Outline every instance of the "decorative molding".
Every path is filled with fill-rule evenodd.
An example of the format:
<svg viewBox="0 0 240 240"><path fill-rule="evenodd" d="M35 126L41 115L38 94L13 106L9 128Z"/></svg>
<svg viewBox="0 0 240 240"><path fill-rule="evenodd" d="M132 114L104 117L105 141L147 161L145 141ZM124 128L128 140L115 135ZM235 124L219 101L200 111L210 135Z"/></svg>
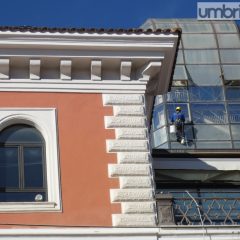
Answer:
<svg viewBox="0 0 240 240"><path fill-rule="evenodd" d="M130 128L117 128L119 129L115 129L116 138L121 140L122 139L146 139L147 135L147 129L139 128L133 129L135 128L128 129Z"/></svg>
<svg viewBox="0 0 240 240"><path fill-rule="evenodd" d="M105 127L108 129L115 129L115 133L116 139L106 139L106 145L107 151L117 153L117 160L118 164L108 164L108 173L110 178L119 178L119 189L110 189L110 198L113 204L116 203L121 203L122 209L122 214L112 214L112 218L113 226L123 227L124 226L131 227L135 226L142 227L156 226L156 209L154 199L154 188L152 178L152 167L150 163L149 142L145 118L144 99L143 95L134 94L124 95L103 94L103 105L113 107L114 116L105 116Z"/></svg>
<svg viewBox="0 0 240 240"><path fill-rule="evenodd" d="M98 60L94 60L92 61L91 62L91 80L96 81L102 80L101 71L102 66L102 62Z"/></svg>
<svg viewBox="0 0 240 240"><path fill-rule="evenodd" d="M134 128L141 128L139 127L145 128L146 126L145 121L145 117L125 117L105 116L104 121L105 119L105 127L108 128L118 128L122 127L127 128L125 127Z"/></svg>
<svg viewBox="0 0 240 240"><path fill-rule="evenodd" d="M121 94L104 94L103 97L103 104L104 106L121 105L142 105L143 103L143 96L141 95L135 94L131 95Z"/></svg>
<svg viewBox="0 0 240 240"><path fill-rule="evenodd" d="M132 62L130 61L123 61L121 62L120 73L120 79L123 81L129 81L131 78L131 74Z"/></svg>
<svg viewBox="0 0 240 240"><path fill-rule="evenodd" d="M29 66L29 78L34 80L38 80L41 79L40 73L41 61L42 60L36 59L30 59Z"/></svg>
<svg viewBox="0 0 240 240"><path fill-rule="evenodd" d="M8 59L0 59L0 79L9 79L9 68L10 60Z"/></svg>
<svg viewBox="0 0 240 240"><path fill-rule="evenodd" d="M150 165L148 164L109 164L108 166L109 176L111 177L128 176L148 176L151 174L150 169Z"/></svg>
<svg viewBox="0 0 240 240"><path fill-rule="evenodd" d="M122 213L127 214L134 214L149 213L154 214L155 210L155 203L153 202L123 202L122 204L121 202Z"/></svg>
<svg viewBox="0 0 240 240"><path fill-rule="evenodd" d="M113 222L114 228L92 227L62 227L52 228L48 227L44 228L32 228L28 227L22 228L2 228L0 232L0 237L3 239L15 240L16 238L20 239L36 239L43 240L58 239L69 240L69 238L75 238L81 240L87 239L90 240L102 239L113 240L119 239L126 240L184 240L189 239L202 240L203 238L207 239L218 240L228 239L235 240L239 240L240 226L203 226L186 226L182 227L178 226L170 227L171 226L152 227L155 223L154 214L115 214L113 217ZM127 225L134 222L136 226Z"/></svg>
<svg viewBox="0 0 240 240"><path fill-rule="evenodd" d="M140 177L135 177L131 175L130 177L126 176L120 176L119 179L120 187L121 189L130 188L148 188L152 187L152 178L148 176L139 178Z"/></svg>
<svg viewBox="0 0 240 240"><path fill-rule="evenodd" d="M143 106L113 106L114 117L115 116L144 116L144 110Z"/></svg>
<svg viewBox="0 0 240 240"><path fill-rule="evenodd" d="M46 172L47 184L48 188L47 195L48 203L40 203L32 202L20 204L21 203L0 204L0 212L11 211L17 212L22 211L33 211L33 206L37 205L36 206L36 211L60 211L61 207L59 173L58 146L57 137L56 114L56 110L52 108L0 108L0 131L5 128L13 124L26 124L34 126L42 135L45 141L46 151Z"/></svg>
<svg viewBox="0 0 240 240"><path fill-rule="evenodd" d="M118 202L135 201L153 201L153 192L152 188L148 188L150 189L110 189L110 196L111 202Z"/></svg>
<svg viewBox="0 0 240 240"><path fill-rule="evenodd" d="M156 225L156 219L154 214L115 214L112 216L113 226L122 227L151 227Z"/></svg>
<svg viewBox="0 0 240 240"><path fill-rule="evenodd" d="M132 152L144 152L148 151L148 141L146 140L108 140L106 141L107 147L107 151L110 152L127 152L125 151Z"/></svg>
<svg viewBox="0 0 240 240"><path fill-rule="evenodd" d="M118 152L117 155L118 163L122 164L131 163L144 164L149 163L149 153L147 152Z"/></svg>
<svg viewBox="0 0 240 240"><path fill-rule="evenodd" d="M71 75L72 61L70 60L61 60L60 63L60 78L63 80L70 80L72 79Z"/></svg>
<svg viewBox="0 0 240 240"><path fill-rule="evenodd" d="M139 76L139 80L142 81L149 81L151 77L153 77L158 73L160 68L162 64L161 62L149 62L151 63L146 64L141 68L138 70L137 75Z"/></svg>

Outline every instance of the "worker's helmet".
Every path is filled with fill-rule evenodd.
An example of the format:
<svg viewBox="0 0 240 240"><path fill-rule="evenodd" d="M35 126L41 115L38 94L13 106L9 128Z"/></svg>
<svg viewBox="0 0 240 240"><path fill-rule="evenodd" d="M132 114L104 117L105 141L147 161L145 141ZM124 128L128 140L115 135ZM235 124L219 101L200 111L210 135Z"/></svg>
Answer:
<svg viewBox="0 0 240 240"><path fill-rule="evenodd" d="M181 107L177 106L179 107L176 107L176 111L181 111Z"/></svg>

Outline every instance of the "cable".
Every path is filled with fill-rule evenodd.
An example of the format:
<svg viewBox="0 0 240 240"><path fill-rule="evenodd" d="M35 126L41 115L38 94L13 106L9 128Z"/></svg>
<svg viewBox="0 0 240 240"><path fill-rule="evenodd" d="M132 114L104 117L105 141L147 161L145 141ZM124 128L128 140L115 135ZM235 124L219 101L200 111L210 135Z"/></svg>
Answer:
<svg viewBox="0 0 240 240"><path fill-rule="evenodd" d="M205 231L207 236L207 229L205 228L203 220L201 215L200 208L199 204L197 202L193 196L186 190L185 191L190 197L194 202L196 205L200 219L202 227L203 231L204 229L203 234L203 239L205 240Z"/></svg>

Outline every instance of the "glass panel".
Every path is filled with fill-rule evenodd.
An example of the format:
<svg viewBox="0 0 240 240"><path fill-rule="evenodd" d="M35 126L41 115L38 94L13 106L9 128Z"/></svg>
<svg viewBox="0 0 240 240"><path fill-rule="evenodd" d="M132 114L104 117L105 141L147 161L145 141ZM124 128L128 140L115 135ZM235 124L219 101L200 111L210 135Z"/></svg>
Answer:
<svg viewBox="0 0 240 240"><path fill-rule="evenodd" d="M240 100L240 87L227 87L226 90L226 99L229 100Z"/></svg>
<svg viewBox="0 0 240 240"><path fill-rule="evenodd" d="M232 145L230 141L220 142L222 141L216 141L214 142L209 141L205 142L196 142L196 147L199 149L231 149L232 147Z"/></svg>
<svg viewBox="0 0 240 240"><path fill-rule="evenodd" d="M0 135L0 142L4 143L15 142L43 142L43 140L41 134L34 128L30 126L24 125L14 125L9 127L8 127L1 132Z"/></svg>
<svg viewBox="0 0 240 240"><path fill-rule="evenodd" d="M185 144L182 144L178 142L171 142L171 149L193 149L196 147L191 143L186 142Z"/></svg>
<svg viewBox="0 0 240 240"><path fill-rule="evenodd" d="M223 88L221 87L190 87L189 90L190 97L190 101L214 101L223 100Z"/></svg>
<svg viewBox="0 0 240 240"><path fill-rule="evenodd" d="M240 149L240 141L236 141L234 142L233 142L235 150L236 149Z"/></svg>
<svg viewBox="0 0 240 240"><path fill-rule="evenodd" d="M183 53L183 51L182 50L178 50L177 60L177 64L184 64Z"/></svg>
<svg viewBox="0 0 240 240"><path fill-rule="evenodd" d="M232 136L234 140L240 140L240 125L231 125Z"/></svg>
<svg viewBox="0 0 240 240"><path fill-rule="evenodd" d="M177 65L175 68L173 78L175 80L186 80L188 79L186 71L185 66L181 66Z"/></svg>
<svg viewBox="0 0 240 240"><path fill-rule="evenodd" d="M179 23L179 24L182 29L183 33L209 33L213 32L213 30L211 24L207 23Z"/></svg>
<svg viewBox="0 0 240 240"><path fill-rule="evenodd" d="M222 33L227 32L236 32L238 31L235 24L230 22L228 23L224 22L226 23L214 23L214 25L216 32Z"/></svg>
<svg viewBox="0 0 240 240"><path fill-rule="evenodd" d="M163 105L158 105L154 107L152 122L152 130L154 131L159 128L165 125L165 122L164 109Z"/></svg>
<svg viewBox="0 0 240 240"><path fill-rule="evenodd" d="M217 50L186 50L184 51L185 55L185 58L186 64L204 64L208 63L210 64L219 63L218 53Z"/></svg>
<svg viewBox="0 0 240 240"><path fill-rule="evenodd" d="M188 92L186 88L176 87L175 88L173 87L171 91L167 95L167 101L170 102L187 102L188 100Z"/></svg>
<svg viewBox="0 0 240 240"><path fill-rule="evenodd" d="M169 149L169 147L168 143L165 143L157 147L157 149Z"/></svg>
<svg viewBox="0 0 240 240"><path fill-rule="evenodd" d="M153 105L158 105L162 103L163 103L163 95L159 95L157 96L156 96L155 100L155 104Z"/></svg>
<svg viewBox="0 0 240 240"><path fill-rule="evenodd" d="M212 124L217 123L221 124L223 123L227 123L227 117L226 110L224 104L206 104L194 103L196 104L191 104L191 108L193 121L195 123L201 123Z"/></svg>
<svg viewBox="0 0 240 240"><path fill-rule="evenodd" d="M213 34L183 34L182 36L183 44L185 49L196 48L217 48L217 46L215 38Z"/></svg>
<svg viewBox="0 0 240 240"><path fill-rule="evenodd" d="M240 50L220 50L220 54L222 63L240 63Z"/></svg>
<svg viewBox="0 0 240 240"><path fill-rule="evenodd" d="M163 128L156 130L158 131L153 132L153 147L159 147L157 146L161 145L167 141L167 136L166 127L163 127Z"/></svg>
<svg viewBox="0 0 240 240"><path fill-rule="evenodd" d="M169 29L173 28L177 28L177 26L178 28L177 23L162 22L154 22L155 24L156 29L157 28L164 29L168 28L167 29L171 28Z"/></svg>
<svg viewBox="0 0 240 240"><path fill-rule="evenodd" d="M196 139L201 140L217 140L215 141L224 140L230 140L230 138L229 127L225 125L194 125L194 130L196 138Z"/></svg>
<svg viewBox="0 0 240 240"><path fill-rule="evenodd" d="M184 130L185 140L187 141L187 145L192 146L192 142L191 144L189 143L193 141L193 126L191 125L185 124L184 126ZM176 135L175 133L171 133L169 134L170 138L170 141L176 141Z"/></svg>
<svg viewBox="0 0 240 240"><path fill-rule="evenodd" d="M0 147L0 187L3 188L7 187L18 188L19 186L19 175L18 156L18 148L16 147Z"/></svg>
<svg viewBox="0 0 240 240"><path fill-rule="evenodd" d="M24 151L24 180L25 187L35 187L35 188L39 187L43 187L43 163L42 148L40 147L24 147L23 151Z"/></svg>
<svg viewBox="0 0 240 240"><path fill-rule="evenodd" d="M168 121L170 124L171 122L171 117L172 115L175 111L176 107L179 107L177 106L181 107L182 111L182 112L185 116L186 122L190 121L189 120L188 107L188 105L183 103L178 104L174 103L168 103L167 105Z"/></svg>
<svg viewBox="0 0 240 240"><path fill-rule="evenodd" d="M229 122L230 121L232 123L240 123L240 104L230 104L232 103L228 104Z"/></svg>
<svg viewBox="0 0 240 240"><path fill-rule="evenodd" d="M240 80L240 65L225 65L223 66L224 78L227 80Z"/></svg>
<svg viewBox="0 0 240 240"><path fill-rule="evenodd" d="M189 83L198 85L199 86L213 86L222 85L222 81L220 76L221 74L221 70L219 66L199 65L187 65L187 71L189 75L189 79L190 79Z"/></svg>
<svg viewBox="0 0 240 240"><path fill-rule="evenodd" d="M240 48L240 42L239 35L237 34L218 34L217 37L219 45L219 48Z"/></svg>
<svg viewBox="0 0 240 240"><path fill-rule="evenodd" d="M41 194L43 198L42 202L43 201L46 201L46 196L45 192L6 192L8 193L4 192L6 193L0 193L0 202L34 202L35 200L36 195Z"/></svg>

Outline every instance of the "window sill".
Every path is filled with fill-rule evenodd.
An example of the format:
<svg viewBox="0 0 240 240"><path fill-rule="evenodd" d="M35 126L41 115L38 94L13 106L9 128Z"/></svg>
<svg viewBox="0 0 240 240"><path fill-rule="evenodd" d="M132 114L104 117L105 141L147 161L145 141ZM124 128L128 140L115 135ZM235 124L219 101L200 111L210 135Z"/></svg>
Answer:
<svg viewBox="0 0 240 240"><path fill-rule="evenodd" d="M0 212L28 212L49 211L60 211L59 205L58 207L57 204L53 202L0 202Z"/></svg>

